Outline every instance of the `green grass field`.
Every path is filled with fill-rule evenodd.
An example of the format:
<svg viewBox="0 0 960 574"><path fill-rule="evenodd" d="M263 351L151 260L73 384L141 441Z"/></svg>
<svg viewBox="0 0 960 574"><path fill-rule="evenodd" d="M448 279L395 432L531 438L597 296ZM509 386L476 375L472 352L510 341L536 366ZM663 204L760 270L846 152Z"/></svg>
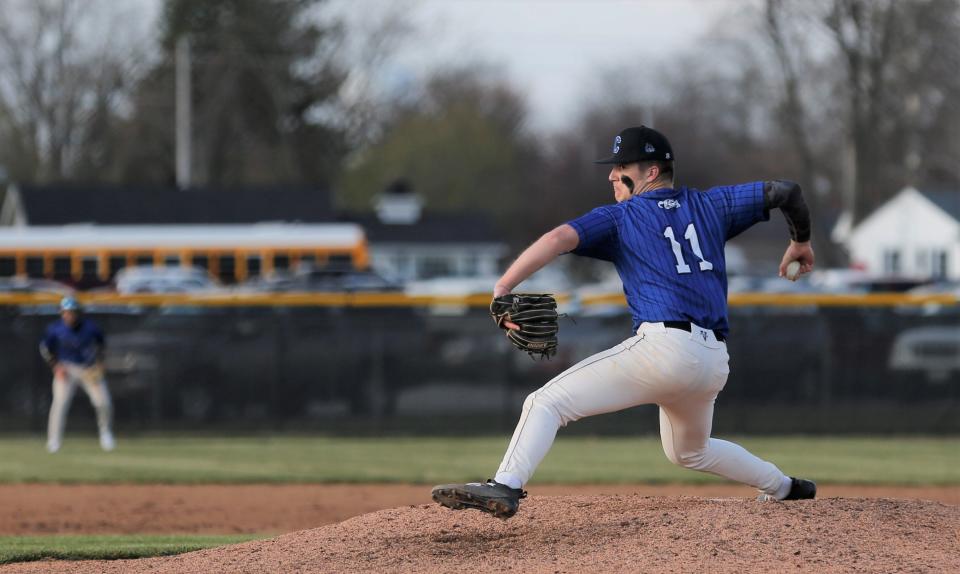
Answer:
<svg viewBox="0 0 960 574"><path fill-rule="evenodd" d="M510 437L452 438L342 438L297 436L251 437L120 436L116 452L101 453L93 435L68 436L61 451L53 456L45 452L41 438L0 437L0 483L29 482L98 483L262 483L385 482L430 483L487 478L493 474ZM826 437L736 438L736 442L775 462L786 472L815 478L818 482L902 485L960 485L960 438ZM657 437L615 438L564 437L560 436L536 474L537 483L700 483L720 480L715 477L677 468L666 460ZM0 563L47 559L115 559L168 555L254 539L254 536L124 536L56 536L0 537Z"/></svg>
<svg viewBox="0 0 960 574"><path fill-rule="evenodd" d="M68 436L61 451L54 455L46 453L40 438L0 438L0 482L269 483L386 482L431 483L489 477L496 468L510 437L454 438L348 438L281 436L267 438L235 437L226 438L153 436L119 437L117 451L101 453L93 436ZM734 437L738 442L762 457L772 460L787 473L809 476L822 483L910 485L960 485L960 438L834 437ZM712 476L677 468L664 458L658 438L650 436L593 438L560 436L535 476L538 483L699 483L720 480Z"/></svg>
<svg viewBox="0 0 960 574"><path fill-rule="evenodd" d="M95 559L106 560L170 555L257 539L255 536L165 535L101 535L97 536L54 536L0 537L0 564L48 559L76 560Z"/></svg>

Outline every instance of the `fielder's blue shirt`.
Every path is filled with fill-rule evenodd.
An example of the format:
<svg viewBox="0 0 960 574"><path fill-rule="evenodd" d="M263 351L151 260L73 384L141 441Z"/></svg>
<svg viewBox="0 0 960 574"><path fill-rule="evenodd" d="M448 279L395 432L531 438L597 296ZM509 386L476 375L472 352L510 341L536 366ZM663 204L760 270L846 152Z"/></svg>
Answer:
<svg viewBox="0 0 960 574"><path fill-rule="evenodd" d="M66 362L86 366L92 365L96 361L98 349L105 344L104 335L98 326L91 320L81 317L78 322L73 328L68 327L61 319L49 326L41 343L57 361Z"/></svg>
<svg viewBox="0 0 960 574"><path fill-rule="evenodd" d="M763 181L736 185L714 187L703 192L687 187L665 188L643 193L617 204L602 206L568 223L579 234L579 245L572 253L613 262L618 271L632 316L634 332L644 322L689 321L727 336L729 330L727 315L727 283L724 250L724 243L758 222L770 218L764 207Z"/></svg>

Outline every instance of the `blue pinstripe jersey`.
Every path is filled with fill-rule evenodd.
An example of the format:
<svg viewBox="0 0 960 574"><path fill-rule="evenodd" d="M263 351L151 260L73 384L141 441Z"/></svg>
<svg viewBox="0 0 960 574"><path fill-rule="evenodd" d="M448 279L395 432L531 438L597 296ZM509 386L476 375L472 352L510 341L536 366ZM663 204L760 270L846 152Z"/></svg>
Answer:
<svg viewBox="0 0 960 574"><path fill-rule="evenodd" d="M105 341L103 333L95 323L86 317L81 317L76 325L72 328L66 325L61 319L49 325L41 344L56 360L86 366L90 366L96 362L98 348L104 347Z"/></svg>
<svg viewBox="0 0 960 574"><path fill-rule="evenodd" d="M764 207L763 181L736 185L713 187L704 192L680 186L676 189L664 188L640 194L618 204L602 206L568 223L579 235L579 245L572 253L613 262L618 271L632 316L634 332L642 322L687 321L727 334L727 283L724 250L725 242L758 222L770 218Z"/></svg>

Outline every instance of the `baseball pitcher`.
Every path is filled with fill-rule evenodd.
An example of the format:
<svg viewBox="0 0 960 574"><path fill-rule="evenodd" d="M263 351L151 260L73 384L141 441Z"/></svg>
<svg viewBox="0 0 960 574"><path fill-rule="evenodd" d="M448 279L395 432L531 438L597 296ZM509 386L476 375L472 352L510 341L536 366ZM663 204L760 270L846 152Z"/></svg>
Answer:
<svg viewBox="0 0 960 574"><path fill-rule="evenodd" d="M817 488L812 481L788 477L777 466L754 455L735 443L710 437L714 404L728 377L727 283L723 244L759 221L768 220L770 209L779 208L789 224L791 238L778 271L784 276L790 263L798 260L801 274L813 270L814 256L810 243L810 217L798 184L784 181L763 181L699 190L674 185L674 153L665 135L643 125L622 130L614 140L613 155L596 163L613 165L608 177L616 203L602 206L547 233L525 250L495 285L494 298L509 294L515 286L563 253L571 253L612 262L619 273L633 321L632 337L569 368L527 397L517 426L494 479L481 483L439 485L432 490L433 500L451 509L475 508L504 519L514 515L526 494L523 489L552 445L559 427L584 417L617 411L642 404L658 404L662 445L668 459L685 468L711 473L758 488L762 500L814 499ZM519 327L507 319L500 325L508 330Z"/></svg>
<svg viewBox="0 0 960 574"><path fill-rule="evenodd" d="M105 342L103 333L95 323L82 315L78 302L72 297L64 297L60 304L61 319L50 325L40 344L40 353L53 370L53 399L49 414L46 449L51 453L56 453L61 446L67 412L78 384L82 386L95 408L101 448L106 452L115 449L115 441L111 430L112 418L112 402L103 374L102 361Z"/></svg>

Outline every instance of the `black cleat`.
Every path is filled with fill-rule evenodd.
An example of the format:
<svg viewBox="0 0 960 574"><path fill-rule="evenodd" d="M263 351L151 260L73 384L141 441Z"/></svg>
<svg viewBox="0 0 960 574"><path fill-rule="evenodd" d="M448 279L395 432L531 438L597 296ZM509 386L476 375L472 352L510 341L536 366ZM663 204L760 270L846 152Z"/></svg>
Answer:
<svg viewBox="0 0 960 574"><path fill-rule="evenodd" d="M791 486L787 496L783 500L793 500L814 499L816 495L816 484L809 480L790 477L791 482ZM758 496L757 500L761 502L779 502L780 500L769 494L762 493Z"/></svg>
<svg viewBox="0 0 960 574"><path fill-rule="evenodd" d="M445 507L455 510L470 508L477 509L502 519L508 519L516 513L519 507L519 501L527 496L526 492L521 489L514 489L493 480L489 480L485 483L447 484L437 486L432 489L432 496L433 500Z"/></svg>
<svg viewBox="0 0 960 574"><path fill-rule="evenodd" d="M783 500L796 500L815 499L817 490L815 483L809 480L791 477L791 487L789 493Z"/></svg>

